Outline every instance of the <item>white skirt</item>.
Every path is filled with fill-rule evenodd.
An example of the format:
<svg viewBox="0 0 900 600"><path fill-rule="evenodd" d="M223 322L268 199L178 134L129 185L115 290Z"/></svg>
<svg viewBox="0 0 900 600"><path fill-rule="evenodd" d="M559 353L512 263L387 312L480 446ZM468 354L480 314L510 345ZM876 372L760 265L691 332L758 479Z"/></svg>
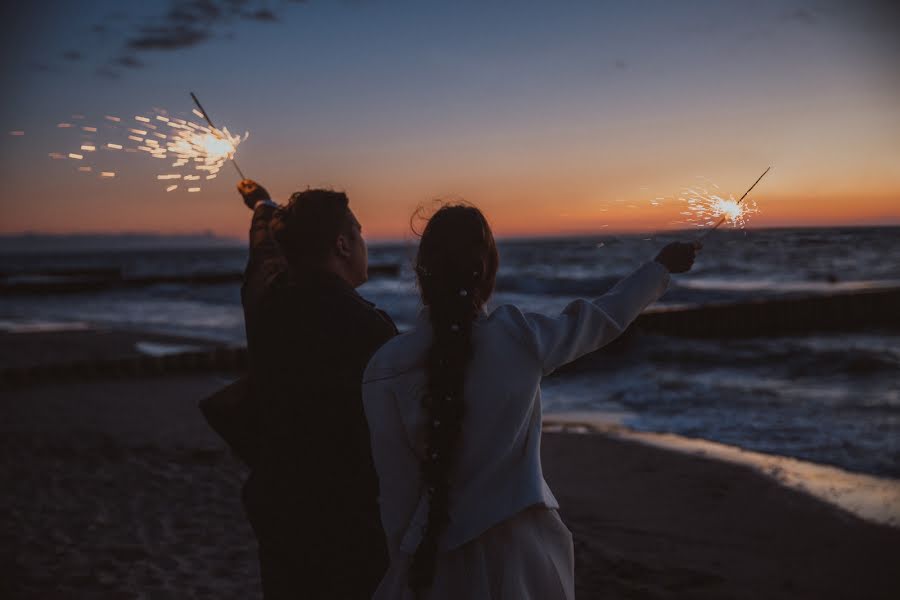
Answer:
<svg viewBox="0 0 900 600"><path fill-rule="evenodd" d="M574 555L572 537L555 510L540 506L527 509L488 530L475 539L451 551L438 554L433 584L428 592L422 595L428 600L574 600ZM372 600L413 600L414 596L408 585L409 555L392 562Z"/></svg>

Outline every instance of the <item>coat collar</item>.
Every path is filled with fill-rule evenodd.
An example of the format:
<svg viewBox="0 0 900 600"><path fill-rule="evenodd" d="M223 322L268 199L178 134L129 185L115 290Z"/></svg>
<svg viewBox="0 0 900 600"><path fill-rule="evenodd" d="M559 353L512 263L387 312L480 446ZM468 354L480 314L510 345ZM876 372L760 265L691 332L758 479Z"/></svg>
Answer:
<svg viewBox="0 0 900 600"><path fill-rule="evenodd" d="M375 304L360 296L356 289L340 276L328 270L319 268L311 268L295 271L294 279L300 285L317 287L351 295L359 299L367 305L375 307Z"/></svg>

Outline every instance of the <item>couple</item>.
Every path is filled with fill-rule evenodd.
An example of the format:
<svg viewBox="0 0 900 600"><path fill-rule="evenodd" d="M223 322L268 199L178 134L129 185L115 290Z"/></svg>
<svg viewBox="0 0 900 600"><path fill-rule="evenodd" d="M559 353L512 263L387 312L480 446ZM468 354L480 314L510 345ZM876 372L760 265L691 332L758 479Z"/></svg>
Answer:
<svg viewBox="0 0 900 600"><path fill-rule="evenodd" d="M695 245L674 242L599 299L574 301L559 315L530 314L507 304L489 313L485 306L493 291L499 260L491 228L477 207L447 204L431 217L421 236L415 267L423 308L413 329L400 335L389 317L354 291L367 280L367 248L344 193L314 189L294 194L286 206L277 206L263 187L247 179L237 186L252 214L249 259L242 291L250 364L249 386L241 410L249 436L231 445L252 465L242 500L258 538L264 598L395 599L569 599L574 598L573 539L557 513L558 503L543 478L540 458L541 414L540 381L543 376L614 339L666 289L670 272L689 271L696 253Z"/></svg>

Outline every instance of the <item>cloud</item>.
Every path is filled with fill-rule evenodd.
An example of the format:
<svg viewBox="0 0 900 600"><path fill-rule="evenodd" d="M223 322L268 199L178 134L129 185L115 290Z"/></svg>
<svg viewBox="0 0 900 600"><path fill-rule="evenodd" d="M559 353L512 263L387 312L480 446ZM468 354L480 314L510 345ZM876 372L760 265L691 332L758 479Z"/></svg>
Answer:
<svg viewBox="0 0 900 600"><path fill-rule="evenodd" d="M74 61L81 60L82 54L75 50L71 50L64 52L62 56L67 60Z"/></svg>
<svg viewBox="0 0 900 600"><path fill-rule="evenodd" d="M268 9L260 9L250 13L245 13L242 15L244 18L254 20L266 22L276 22L280 20L278 16Z"/></svg>
<svg viewBox="0 0 900 600"><path fill-rule="evenodd" d="M782 15L783 20L798 23L810 25L816 24L818 21L818 16L811 10L801 7L800 7L787 12Z"/></svg>
<svg viewBox="0 0 900 600"><path fill-rule="evenodd" d="M134 50L175 50L190 47L205 41L212 35L209 31L193 27L179 25L174 27L144 27L133 37L126 42L128 48Z"/></svg>
<svg viewBox="0 0 900 600"><path fill-rule="evenodd" d="M141 17L139 22L134 22L135 16L120 12L110 13L91 27L91 31L105 38L112 33L119 33L122 37L121 46L115 54L97 69L98 76L114 79L121 76L120 68L133 69L143 67L145 63L138 58L144 52L170 52L191 48L218 38L229 40L234 39L233 27L237 21L248 21L269 24L281 21L283 12L291 5L307 4L307 0L286 0L274 4L275 8L270 8L271 2L266 0L169 0L156 15ZM66 54L65 58L79 60ZM133 22L131 26L126 25L127 20Z"/></svg>
<svg viewBox="0 0 900 600"><path fill-rule="evenodd" d="M126 47L133 51L169 51L192 47L215 38L218 27L232 23L236 18L270 23L280 21L280 16L267 7L267 3L253 0L182 0L169 3L169 8L160 16L152 20L152 24L139 27L126 38Z"/></svg>
<svg viewBox="0 0 900 600"><path fill-rule="evenodd" d="M121 78L121 73L109 66L100 66L95 72L96 76L106 79L113 80L117 80Z"/></svg>
<svg viewBox="0 0 900 600"><path fill-rule="evenodd" d="M129 68L142 68L146 64L132 55L123 55L114 60L114 64L124 67Z"/></svg>
<svg viewBox="0 0 900 600"><path fill-rule="evenodd" d="M40 62L33 62L28 65L31 69L37 72L52 73L59 73L60 69L57 67L46 63Z"/></svg>
<svg viewBox="0 0 900 600"><path fill-rule="evenodd" d="M196 25L202 23L212 23L221 18L225 8L219 4L231 5L235 4L230 2L218 3L211 0L192 0L187 2L177 2L173 4L166 14L166 19L173 23L183 23L192 25Z"/></svg>

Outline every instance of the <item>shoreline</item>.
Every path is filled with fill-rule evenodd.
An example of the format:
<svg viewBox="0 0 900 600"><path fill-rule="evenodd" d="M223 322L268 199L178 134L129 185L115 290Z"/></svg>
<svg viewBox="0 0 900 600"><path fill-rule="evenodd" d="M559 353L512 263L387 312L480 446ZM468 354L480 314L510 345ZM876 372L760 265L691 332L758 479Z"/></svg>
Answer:
<svg viewBox="0 0 900 600"><path fill-rule="evenodd" d="M236 380L246 366L246 348L210 339L128 329L105 328L83 323L49 323L44 326L25 327L19 330L0 326L0 389L16 390L44 384L75 384L80 382L127 381L147 377L167 378L181 375L223 373ZM764 453L707 439L656 431L640 431L625 426L611 414L599 411L554 411L543 414L544 425L549 431L591 432L628 439L675 451L749 466L789 487L805 492L874 522L900 527L900 479L863 472L850 471L837 466L776 454Z"/></svg>
<svg viewBox="0 0 900 600"><path fill-rule="evenodd" d="M746 467L788 488L825 502L869 522L900 529L900 479L848 471L835 466L807 461L788 456L759 452L700 438L693 438L670 433L633 430L599 413L581 412L545 413L543 420L545 431L575 434L596 434L615 439L630 441L665 450Z"/></svg>
<svg viewBox="0 0 900 600"><path fill-rule="evenodd" d="M255 540L240 505L240 486L247 473L203 420L196 401L231 381L232 373L209 373L32 385L10 390L0 401L0 476L11 484L0 498L0 510L11 517L0 524L0 595L7 597L75 597L98 595L132 598L181 596L219 598L260 596ZM900 589L900 576L894 567L900 554L900 529L868 522L805 493L801 493L748 466L646 443L647 437L585 422L584 415L570 415L567 433L554 432L551 414L541 446L545 475L561 506L560 513L575 539L577 597L582 598L893 598Z"/></svg>

